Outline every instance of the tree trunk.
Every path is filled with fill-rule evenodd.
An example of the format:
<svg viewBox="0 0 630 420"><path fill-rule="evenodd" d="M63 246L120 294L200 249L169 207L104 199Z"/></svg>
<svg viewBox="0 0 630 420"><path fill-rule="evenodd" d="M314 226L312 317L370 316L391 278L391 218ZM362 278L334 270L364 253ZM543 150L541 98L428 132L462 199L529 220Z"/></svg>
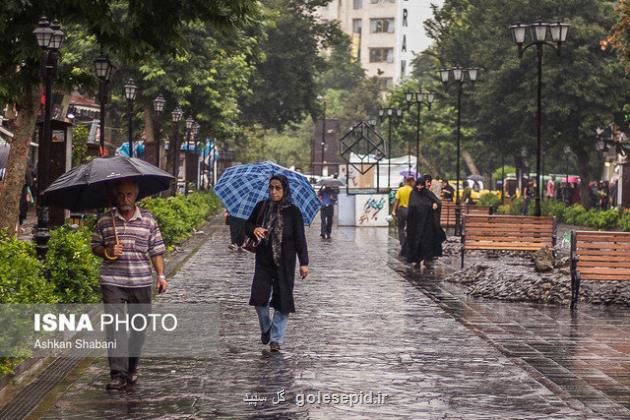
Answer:
<svg viewBox="0 0 630 420"><path fill-rule="evenodd" d="M156 146L152 112L150 106L145 106L143 111L144 123L144 133L145 137L144 142L144 151L143 160L144 160L154 165L158 166L155 157L155 146Z"/></svg>
<svg viewBox="0 0 630 420"><path fill-rule="evenodd" d="M18 113L16 121L16 129L14 137L10 142L11 146L7 162L5 182L4 188L0 192L0 229L6 228L9 234L13 236L18 221L20 197L25 180L27 158L29 153L30 143L34 133L38 106L39 94L36 88L29 90L19 99L18 106Z"/></svg>
<svg viewBox="0 0 630 420"><path fill-rule="evenodd" d="M575 154L577 159L578 172L581 178L580 191L581 204L587 209L591 208L593 204L591 200L589 188L588 186L592 177L589 164L590 160L589 154L586 151L583 146L578 146L573 148Z"/></svg>
<svg viewBox="0 0 630 420"><path fill-rule="evenodd" d="M480 172L475 163L472 157L468 151L464 150L462 150L462 156L472 175L480 175Z"/></svg>
<svg viewBox="0 0 630 420"><path fill-rule="evenodd" d="M419 163L423 166L428 169L428 173L432 174L432 176L442 175L432 163L422 154L420 154L419 159Z"/></svg>

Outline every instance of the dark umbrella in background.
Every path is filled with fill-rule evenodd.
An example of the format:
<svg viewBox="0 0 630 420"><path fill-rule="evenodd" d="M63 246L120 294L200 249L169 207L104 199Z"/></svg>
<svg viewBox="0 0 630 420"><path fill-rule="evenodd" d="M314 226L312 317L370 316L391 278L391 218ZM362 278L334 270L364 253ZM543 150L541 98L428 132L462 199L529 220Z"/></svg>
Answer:
<svg viewBox="0 0 630 420"><path fill-rule="evenodd" d="M139 189L138 199L149 196L168 189L174 177L170 174L140 159L119 156L113 157L98 158L72 169L61 176L50 185L44 192L42 198L44 205L63 208L75 211L111 207L112 203L112 188L115 183L124 180L132 180L138 183Z"/></svg>
<svg viewBox="0 0 630 420"><path fill-rule="evenodd" d="M316 184L316 186L326 187L333 188L339 188L345 186L343 182L338 179L333 178L331 179L320 179Z"/></svg>

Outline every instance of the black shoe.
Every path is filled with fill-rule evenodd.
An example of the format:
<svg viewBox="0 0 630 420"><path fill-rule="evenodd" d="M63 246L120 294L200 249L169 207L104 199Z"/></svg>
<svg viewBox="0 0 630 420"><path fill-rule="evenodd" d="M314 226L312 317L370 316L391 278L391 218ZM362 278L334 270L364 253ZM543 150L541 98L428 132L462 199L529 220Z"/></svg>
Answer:
<svg viewBox="0 0 630 420"><path fill-rule="evenodd" d="M323 239L325 239L325 235L324 234L320 234L320 237Z"/></svg>
<svg viewBox="0 0 630 420"><path fill-rule="evenodd" d="M326 237L327 239L331 239L331 235L329 234L327 234Z"/></svg>
<svg viewBox="0 0 630 420"><path fill-rule="evenodd" d="M280 347L279 343L275 342L272 341L270 344L270 351L273 352L278 352L280 351Z"/></svg>
<svg viewBox="0 0 630 420"><path fill-rule="evenodd" d="M264 345L268 344L270 340L270 336L271 328L269 328L266 332L262 332L261 335L261 341Z"/></svg>
<svg viewBox="0 0 630 420"><path fill-rule="evenodd" d="M125 388L127 384L127 380L125 378L121 377L116 377L111 379L111 381L106 387L107 390L121 390Z"/></svg>

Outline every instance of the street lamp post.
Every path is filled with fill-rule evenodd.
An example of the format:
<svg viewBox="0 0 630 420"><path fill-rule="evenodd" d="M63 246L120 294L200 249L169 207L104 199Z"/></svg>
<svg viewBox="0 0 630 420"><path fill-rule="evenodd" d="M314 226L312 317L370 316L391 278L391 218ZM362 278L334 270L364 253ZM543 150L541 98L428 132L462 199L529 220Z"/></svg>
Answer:
<svg viewBox="0 0 630 420"><path fill-rule="evenodd" d="M49 219L48 208L42 205L41 195L49 185L49 166L50 144L52 140L51 118L52 98L52 82L55 77L59 50L64 40L65 36L58 23L50 24L46 17L41 17L37 27L33 32L42 51L42 74L45 84L45 98L44 117L38 151L38 166L37 177L38 181L37 220L37 231L35 238L39 258L43 258L48 250L49 230Z"/></svg>
<svg viewBox="0 0 630 420"><path fill-rule="evenodd" d="M137 87L131 77L124 86L124 92L128 107L128 135L129 153L130 157L134 157L133 142L133 127L132 123L133 117L133 103L136 99Z"/></svg>
<svg viewBox="0 0 630 420"><path fill-rule="evenodd" d="M459 192L461 174L460 170L461 152L461 99L463 91L463 86L468 75L468 80L472 85L476 82L479 70L478 68L469 68L453 67L451 68L444 68L440 69L440 75L444 88L447 89L449 80L452 78L457 84L457 137L456 168L457 177L456 184L456 201L455 212L456 218L455 235L461 235L461 200Z"/></svg>
<svg viewBox="0 0 630 420"><path fill-rule="evenodd" d="M326 101L324 97L320 95L318 98L323 104L323 113L322 124L321 147L321 169L322 177L324 174L325 151L326 143Z"/></svg>
<svg viewBox="0 0 630 420"><path fill-rule="evenodd" d="M172 168L172 174L175 179L174 186L173 195L176 195L177 189L178 176L179 162L179 123L183 117L183 113L180 107L178 105L171 113L172 120L173 124L173 140L171 144Z"/></svg>
<svg viewBox="0 0 630 420"><path fill-rule="evenodd" d="M429 110L431 110L432 103L434 99L434 93L429 91L424 91L420 92L408 92L404 95L407 103L408 110L409 110L414 101L417 107L416 124L416 156L417 160L416 165L416 173L419 173L420 149L420 129L421 113L422 105L425 104L427 105Z"/></svg>
<svg viewBox="0 0 630 420"><path fill-rule="evenodd" d="M155 132L154 139L156 148L155 157L156 161L156 165L159 169L160 165L160 116L164 109L165 103L166 102L163 96L160 93L153 101L154 110L156 114L155 128Z"/></svg>
<svg viewBox="0 0 630 420"><path fill-rule="evenodd" d="M510 26L511 33L514 41L517 45L519 58L521 58L525 50L534 45L536 46L538 62L537 65L537 112L536 116L537 136L537 192L535 200L535 216L541 216L541 204L542 190L541 171L542 149L542 103L541 99L542 87L542 69L543 47L545 45L549 46L557 51L559 57L562 43L566 41L569 25L565 23L558 22L549 24L539 21L535 23L527 25L518 23ZM525 45L527 30L528 28L532 39L529 44ZM550 32L552 42L546 41L547 33Z"/></svg>
<svg viewBox="0 0 630 420"><path fill-rule="evenodd" d="M388 119L388 157L388 188L391 188L391 169L392 147L392 119L394 118L398 119L402 118L402 110L393 108L386 108L384 109L379 109L379 116L382 120L386 118Z"/></svg>
<svg viewBox="0 0 630 420"><path fill-rule="evenodd" d="M108 86L112 75L116 68L106 55L101 55L94 60L95 72L99 81L100 122L99 149L99 156L103 157L106 155L105 142L105 106L107 102L108 90Z"/></svg>
<svg viewBox="0 0 630 420"><path fill-rule="evenodd" d="M189 167L191 159L189 158L190 152L190 143L191 131L195 122L191 115L186 120L185 124L186 126L186 137L185 166L185 172L184 176L185 184L185 195L188 195L189 191L189 179L188 175L189 171Z"/></svg>
<svg viewBox="0 0 630 420"><path fill-rule="evenodd" d="M200 124L197 122L195 122L192 128L192 136L193 142L192 142L194 158L193 162L195 166L195 186L198 191L200 189L199 180L199 167L200 169L199 160L199 155L197 151L198 136L200 128Z"/></svg>

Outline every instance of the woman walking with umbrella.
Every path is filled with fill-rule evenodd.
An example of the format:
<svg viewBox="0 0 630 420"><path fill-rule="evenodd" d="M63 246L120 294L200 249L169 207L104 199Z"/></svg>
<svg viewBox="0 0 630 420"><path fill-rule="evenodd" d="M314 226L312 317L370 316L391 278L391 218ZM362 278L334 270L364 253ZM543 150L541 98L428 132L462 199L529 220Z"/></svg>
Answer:
<svg viewBox="0 0 630 420"><path fill-rule="evenodd" d="M293 204L288 179L283 175L273 175L268 182L269 198L258 202L245 225L245 235L260 242L256 249L255 273L253 279L249 304L256 307L261 331L261 340L263 344L270 343L271 352L279 351L285 334L289 314L295 311L293 295L296 255L300 265L299 270L302 279L306 278L309 272L308 265L308 253L302 214L299 208ZM270 306L274 308L273 318L270 317Z"/></svg>

